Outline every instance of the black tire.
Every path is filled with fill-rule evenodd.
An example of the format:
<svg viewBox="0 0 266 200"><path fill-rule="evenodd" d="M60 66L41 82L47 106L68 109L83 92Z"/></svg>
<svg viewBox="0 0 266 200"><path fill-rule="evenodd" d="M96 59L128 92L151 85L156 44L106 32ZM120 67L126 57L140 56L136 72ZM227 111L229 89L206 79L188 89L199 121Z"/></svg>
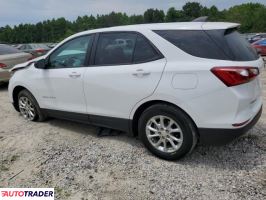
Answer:
<svg viewBox="0 0 266 200"><path fill-rule="evenodd" d="M19 102L19 99L22 97L26 97L30 100L33 105L34 109L36 113L36 114L33 120L30 121L36 121L41 122L46 120L47 116L42 112L41 111L41 110L38 103L34 97L28 90L25 89L19 92L17 101Z"/></svg>
<svg viewBox="0 0 266 200"><path fill-rule="evenodd" d="M144 111L139 119L138 128L139 135L142 141L147 148L155 155L163 159L168 160L176 160L181 158L192 151L194 148L197 142L197 137L196 128L194 124L190 118L180 109L174 106L173 106L166 104L157 104L148 108ZM182 141L181 145L176 151L172 152L164 152L159 150L154 147L148 139L147 135L146 134L146 126L150 119L158 115L162 115L170 118L174 120L178 124L182 131L183 139L183 143Z"/></svg>

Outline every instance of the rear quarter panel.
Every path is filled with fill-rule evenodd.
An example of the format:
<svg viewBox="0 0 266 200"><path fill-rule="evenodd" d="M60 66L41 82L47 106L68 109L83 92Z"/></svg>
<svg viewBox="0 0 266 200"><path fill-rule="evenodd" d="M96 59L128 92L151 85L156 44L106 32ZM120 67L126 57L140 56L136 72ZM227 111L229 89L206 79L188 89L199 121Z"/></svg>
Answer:
<svg viewBox="0 0 266 200"><path fill-rule="evenodd" d="M201 58L189 55L176 47L164 39L158 38L155 43L157 43L161 52L163 53L167 60L167 64L160 82L154 94L148 98L138 103L132 111L130 117L132 119L136 108L147 101L158 100L166 101L176 105L185 111L194 121L198 127L219 128L232 128L232 123L254 115L254 112L250 109L243 112L246 115L239 114L239 112L243 111L243 107L247 106L256 97L260 96L261 89L259 85L259 80L253 80L257 82L243 85L246 91L246 95L243 102L239 95L240 88L235 87L229 88L223 83L210 71L213 67L220 66L251 66L258 67L261 71L264 65L262 58L254 61L242 62L209 59ZM182 78L177 81L173 87L173 80L176 76L181 76ZM258 100L258 105L262 103Z"/></svg>

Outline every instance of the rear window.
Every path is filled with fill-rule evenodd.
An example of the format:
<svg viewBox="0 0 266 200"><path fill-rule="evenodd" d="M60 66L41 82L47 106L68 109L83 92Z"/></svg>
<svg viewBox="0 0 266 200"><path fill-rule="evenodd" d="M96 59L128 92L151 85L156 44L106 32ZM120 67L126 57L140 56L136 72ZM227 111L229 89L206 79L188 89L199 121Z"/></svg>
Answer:
<svg viewBox="0 0 266 200"><path fill-rule="evenodd" d="M206 31L202 30L159 30L153 31L182 50L191 55L204 58L224 60L241 61L249 61L258 59L258 56L256 52L246 40L240 36L240 34L234 29L229 29L225 30L210 30Z"/></svg>
<svg viewBox="0 0 266 200"><path fill-rule="evenodd" d="M6 45L2 44L0 46L0 55L13 54L18 53L22 52L17 49L11 46Z"/></svg>

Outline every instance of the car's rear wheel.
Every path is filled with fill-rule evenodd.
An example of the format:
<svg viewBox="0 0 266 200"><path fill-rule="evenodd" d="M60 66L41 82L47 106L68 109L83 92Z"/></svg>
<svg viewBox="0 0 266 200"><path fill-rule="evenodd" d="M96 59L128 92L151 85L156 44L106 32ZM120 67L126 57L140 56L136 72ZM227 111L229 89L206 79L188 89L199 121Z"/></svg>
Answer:
<svg viewBox="0 0 266 200"><path fill-rule="evenodd" d="M165 104L158 104L150 107L144 111L139 120L139 125L138 127L140 136L144 144L152 153L161 158L168 160L176 160L182 157L188 153L192 151L196 144L197 140L196 133L196 129L193 123L189 117L181 110L173 106Z"/></svg>
<svg viewBox="0 0 266 200"><path fill-rule="evenodd" d="M42 113L40 108L37 102L33 96L30 92L26 90L22 90L18 95L18 104L19 110L21 114L26 120L31 121L44 121L46 118L46 116Z"/></svg>

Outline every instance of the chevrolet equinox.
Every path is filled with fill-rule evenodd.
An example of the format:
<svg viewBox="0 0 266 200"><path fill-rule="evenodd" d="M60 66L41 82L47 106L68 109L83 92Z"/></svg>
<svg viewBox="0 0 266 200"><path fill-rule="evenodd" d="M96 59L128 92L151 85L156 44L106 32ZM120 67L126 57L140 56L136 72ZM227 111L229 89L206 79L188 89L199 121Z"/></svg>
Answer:
<svg viewBox="0 0 266 200"><path fill-rule="evenodd" d="M261 85L259 77L264 63L251 46L241 37L237 31L239 24L219 22L183 22L181 23L167 23L123 26L85 31L74 35L64 40L46 55L31 61L17 65L12 70L13 75L9 85L9 96L15 108L26 119L30 121L42 121L49 117L66 119L124 131L139 137L147 148L154 154L163 159L172 160L178 159L192 151L197 142L208 144L224 144L246 132L258 121L262 111Z"/></svg>

